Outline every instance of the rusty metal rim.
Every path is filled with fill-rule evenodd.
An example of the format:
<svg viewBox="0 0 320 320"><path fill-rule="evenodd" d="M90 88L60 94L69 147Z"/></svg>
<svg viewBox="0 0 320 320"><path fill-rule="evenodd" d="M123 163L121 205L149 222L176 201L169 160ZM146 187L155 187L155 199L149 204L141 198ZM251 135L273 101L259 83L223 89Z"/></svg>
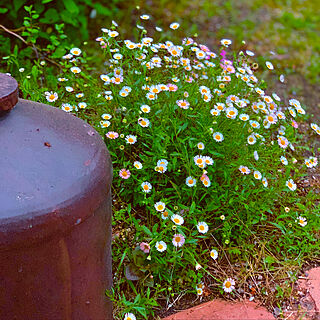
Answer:
<svg viewBox="0 0 320 320"><path fill-rule="evenodd" d="M10 76L5 74L0 74L0 111L8 111L12 109L18 102L18 92L19 94L18 84L16 80Z"/></svg>

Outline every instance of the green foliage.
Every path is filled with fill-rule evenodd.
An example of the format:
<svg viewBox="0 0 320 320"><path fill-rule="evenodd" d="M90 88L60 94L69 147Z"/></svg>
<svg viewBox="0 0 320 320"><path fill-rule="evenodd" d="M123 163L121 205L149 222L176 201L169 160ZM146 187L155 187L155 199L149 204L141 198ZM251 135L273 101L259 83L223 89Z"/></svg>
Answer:
<svg viewBox="0 0 320 320"><path fill-rule="evenodd" d="M59 1L46 0L31 2L27 0L16 0L0 3L1 25L5 27L0 29L0 56L5 57L10 56L14 47L18 46L19 53L18 58L17 65L22 64L31 67L33 59L54 59L61 58L66 52L66 47L74 45L79 45L89 38L89 31L94 29L98 23L106 17L111 17L117 10L116 5L119 1L109 1L107 5L88 0L57 0ZM91 20L90 16L95 19ZM9 71L13 72L13 68Z"/></svg>
<svg viewBox="0 0 320 320"><path fill-rule="evenodd" d="M100 4L90 0L60 0L56 1L48 0L37 1L30 5L30 1L24 0L15 0L11 2L7 1L1 5L1 9L0 13L7 13L2 22L6 27L20 28L20 22L25 14L23 9L27 10L31 10L31 7L37 12L33 18L34 20L39 18L38 23L42 25L42 30L46 31L41 33L41 38L48 40L52 32L51 25L59 22L65 24L67 34L71 38L76 45L79 45L81 40L87 40L89 36L88 27L90 13L95 10L94 14L100 17L109 17L113 15L116 10L115 4L119 1L111 1L106 5Z"/></svg>

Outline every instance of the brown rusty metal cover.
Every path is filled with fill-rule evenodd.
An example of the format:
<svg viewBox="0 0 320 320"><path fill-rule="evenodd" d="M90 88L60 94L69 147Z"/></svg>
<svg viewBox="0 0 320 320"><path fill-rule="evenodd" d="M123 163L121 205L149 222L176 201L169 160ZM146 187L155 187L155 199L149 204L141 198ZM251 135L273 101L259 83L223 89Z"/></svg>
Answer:
<svg viewBox="0 0 320 320"><path fill-rule="evenodd" d="M0 73L0 115L2 111L8 111L14 107L18 101L18 84L16 80L10 76L9 75Z"/></svg>
<svg viewBox="0 0 320 320"><path fill-rule="evenodd" d="M0 319L61 320L112 319L111 304L104 294L106 289L110 289L112 281L111 268L111 208L110 189L112 178L112 167L110 157L103 141L97 132L85 122L61 110L42 104L20 100L14 109L0 118L0 288ZM14 101L14 98L7 100L1 90L0 106L5 101ZM10 86L8 91L16 92L15 86Z"/></svg>

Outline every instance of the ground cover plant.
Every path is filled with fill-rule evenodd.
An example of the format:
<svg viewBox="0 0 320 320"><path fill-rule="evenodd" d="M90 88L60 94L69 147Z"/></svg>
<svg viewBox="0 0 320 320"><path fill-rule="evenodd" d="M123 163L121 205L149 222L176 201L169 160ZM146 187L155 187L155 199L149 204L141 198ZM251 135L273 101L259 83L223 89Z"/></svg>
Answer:
<svg viewBox="0 0 320 320"><path fill-rule="evenodd" d="M97 50L102 50L104 65L95 66L92 58L87 56L85 48L72 47L58 62L58 75L47 73L49 61L38 60L27 69L17 64L16 53L7 57L8 71L20 70L18 77L24 97L45 102L77 115L95 127L104 139L112 157L114 172L113 191L114 197L113 242L114 276L114 289L110 296L115 302L115 319L156 318L157 310L172 306L185 294L201 300L208 296L223 295L234 299L244 292L249 297L273 303L291 292L281 287L289 288L303 262L319 254L319 197L311 188L303 188L298 184L310 171L317 169L316 149L300 145L304 133L299 129L307 116L303 105L296 99L285 100L276 93L269 91L265 82L258 79L256 72L255 53L246 49L235 53L230 39L219 40L219 49L214 52L193 37L187 36L179 42L173 41L170 34L157 26L153 37L148 36L143 25L149 22L150 16L142 14L134 32L136 39L121 38L121 30L114 21L108 28L102 28L102 35L96 39ZM320 134L319 125L313 123L304 130L316 137ZM260 58L266 71L275 72L272 62ZM179 24L174 22L167 28L173 33L179 30ZM274 287L264 283L273 282L272 277L283 282ZM42 87L36 87L38 76L42 79Z"/></svg>

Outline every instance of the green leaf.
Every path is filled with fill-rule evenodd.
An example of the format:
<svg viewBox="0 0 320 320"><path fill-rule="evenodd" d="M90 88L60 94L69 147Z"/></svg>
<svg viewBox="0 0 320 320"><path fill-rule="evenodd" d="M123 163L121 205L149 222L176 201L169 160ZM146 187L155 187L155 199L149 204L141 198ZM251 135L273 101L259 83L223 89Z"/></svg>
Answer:
<svg viewBox="0 0 320 320"><path fill-rule="evenodd" d="M144 281L144 285L150 287L154 287L154 279L149 277Z"/></svg>
<svg viewBox="0 0 320 320"><path fill-rule="evenodd" d="M42 4L45 4L50 2L54 0L42 0Z"/></svg>
<svg viewBox="0 0 320 320"><path fill-rule="evenodd" d="M30 13L32 9L32 5L28 6L24 6L25 11L28 11L26 12Z"/></svg>
<svg viewBox="0 0 320 320"><path fill-rule="evenodd" d="M99 3L95 3L93 6L99 14L103 14L102 15L110 17L112 14L112 10L109 9L105 7Z"/></svg>
<svg viewBox="0 0 320 320"><path fill-rule="evenodd" d="M76 3L72 0L64 0L64 3L65 7L70 13L74 14L78 14L79 12L79 8Z"/></svg>
<svg viewBox="0 0 320 320"><path fill-rule="evenodd" d="M53 8L49 8L45 13L43 18L39 19L40 22L48 24L54 23L60 20L60 18L58 12Z"/></svg>
<svg viewBox="0 0 320 320"><path fill-rule="evenodd" d="M190 207L190 214L192 214L193 213L196 206L196 203L193 201Z"/></svg>
<svg viewBox="0 0 320 320"><path fill-rule="evenodd" d="M147 319L147 315L146 310L144 307L135 306L137 307L133 307L146 319Z"/></svg>
<svg viewBox="0 0 320 320"><path fill-rule="evenodd" d="M15 57L16 56L18 55L18 49L19 51L18 45L15 45L13 53Z"/></svg>
<svg viewBox="0 0 320 320"><path fill-rule="evenodd" d="M267 256L264 258L264 262L268 264L272 264L275 263L275 259L271 256Z"/></svg>
<svg viewBox="0 0 320 320"><path fill-rule="evenodd" d="M157 222L152 228L152 232L155 233L157 232L158 224Z"/></svg>
<svg viewBox="0 0 320 320"><path fill-rule="evenodd" d="M8 10L8 8L0 8L0 14L6 13Z"/></svg>
<svg viewBox="0 0 320 320"><path fill-rule="evenodd" d="M31 73L35 80L37 79L38 75L38 70L37 66L34 65L32 68Z"/></svg>
<svg viewBox="0 0 320 320"><path fill-rule="evenodd" d="M286 234L286 228L285 227L273 222L269 221L269 223L275 226L280 229L283 234Z"/></svg>
<svg viewBox="0 0 320 320"><path fill-rule="evenodd" d="M65 10L63 10L60 14L63 21L76 27L79 25L78 21L79 20L75 18L69 11Z"/></svg>
<svg viewBox="0 0 320 320"><path fill-rule="evenodd" d="M64 48L60 46L60 48L59 46L51 56L51 58L61 58L64 54L65 56L66 50L65 48L64 50Z"/></svg>
<svg viewBox="0 0 320 320"><path fill-rule="evenodd" d="M135 281L139 280L144 275L140 271L135 265L131 263L132 264L127 265L125 269L125 275L128 280Z"/></svg>
<svg viewBox="0 0 320 320"><path fill-rule="evenodd" d="M147 227L143 225L142 227L141 225L142 230L149 236L152 237L152 233Z"/></svg>

